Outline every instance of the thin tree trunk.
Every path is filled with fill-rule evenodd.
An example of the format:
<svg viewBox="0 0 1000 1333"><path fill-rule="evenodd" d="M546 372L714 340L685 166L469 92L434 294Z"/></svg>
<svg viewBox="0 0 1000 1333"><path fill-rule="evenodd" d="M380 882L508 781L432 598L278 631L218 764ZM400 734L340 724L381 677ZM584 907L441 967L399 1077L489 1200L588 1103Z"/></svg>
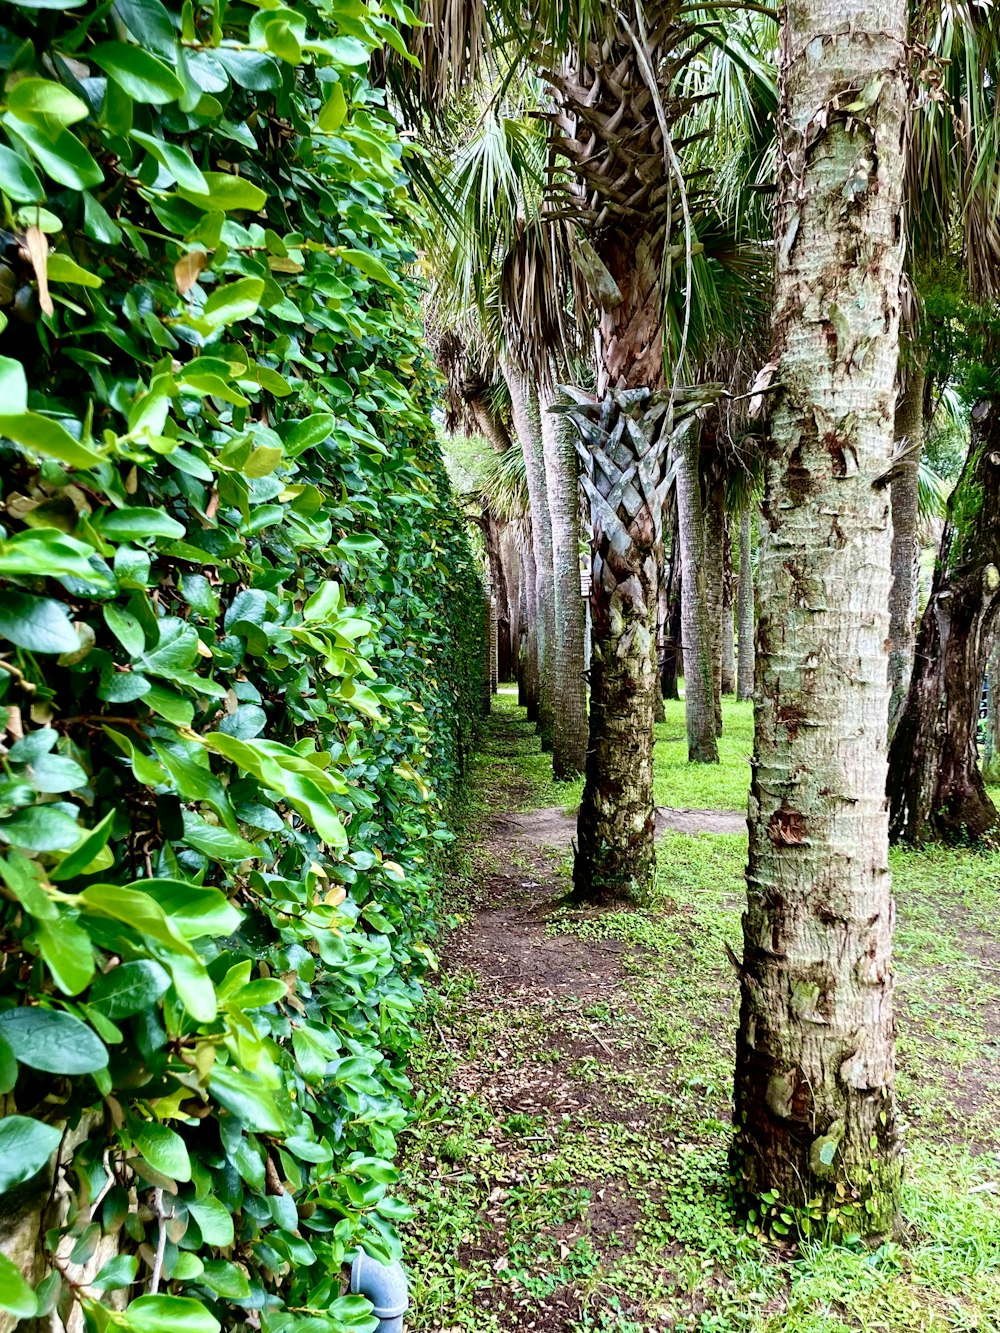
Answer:
<svg viewBox="0 0 1000 1333"><path fill-rule="evenodd" d="M721 620L721 691L723 695L733 695L736 689L735 623L735 588L736 580L733 569L732 546L729 522L727 518L724 522L722 621Z"/></svg>
<svg viewBox="0 0 1000 1333"><path fill-rule="evenodd" d="M679 700L678 676L682 655L682 586L681 557L675 503L672 509L673 530L670 561L666 591L666 608L665 635L660 674L662 696L664 700Z"/></svg>
<svg viewBox="0 0 1000 1333"><path fill-rule="evenodd" d="M659 723L665 720L664 674L668 648L667 643L669 631L670 607L670 593L673 559L671 554L660 581L658 595L656 648L659 684L654 702L655 721Z"/></svg>
<svg viewBox="0 0 1000 1333"><path fill-rule="evenodd" d="M987 673L987 700L985 738L983 749L981 766L984 782L992 786L1000 785L1000 637L994 624L991 649L989 653Z"/></svg>
<svg viewBox="0 0 1000 1333"><path fill-rule="evenodd" d="M551 749L554 722L553 703L555 666L555 615L552 534L546 485L540 414L537 391L513 365L506 364L503 371L510 390L515 429L524 453L531 520L536 582L535 602L537 617L536 628L539 686L537 723L543 749Z"/></svg>
<svg viewBox="0 0 1000 1333"><path fill-rule="evenodd" d="M916 361L909 369L905 390L896 408L895 427L897 450L905 451L891 483L892 543L892 582L889 605L890 621L889 679L890 690L889 735L891 741L907 692L913 664L918 586L918 472L924 436L925 367Z"/></svg>
<svg viewBox="0 0 1000 1333"><path fill-rule="evenodd" d="M498 455L502 454L511 446L512 442L510 435L503 421L492 409L485 399L477 395L465 398L479 431Z"/></svg>
<svg viewBox="0 0 1000 1333"><path fill-rule="evenodd" d="M666 486L666 442L661 433L665 404L652 408L648 390L609 392L601 402L571 390L576 407L571 414L579 432L584 487L590 506L593 551L591 592L592 638L590 726L584 791L580 809L574 872L574 893L585 902L624 898L641 903L649 896L654 874L654 811L652 793L653 708L656 671L654 645L658 573L662 560L662 512Z"/></svg>
<svg viewBox="0 0 1000 1333"><path fill-rule="evenodd" d="M751 507L743 511L740 527L739 574L737 606L738 640L737 700L746 701L753 697L755 617L755 605L752 557Z"/></svg>
<svg viewBox="0 0 1000 1333"><path fill-rule="evenodd" d="M766 1220L796 1208L829 1233L885 1234L896 1221L902 1169L894 1096L893 919L885 798L890 531L888 494L879 487L892 458L901 279L903 153L908 73L906 0L816 0L785 8L781 39L774 375L760 553L754 760L749 808L750 841L735 1085L734 1173Z"/></svg>
<svg viewBox="0 0 1000 1333"><path fill-rule="evenodd" d="M539 712L540 678L538 631L539 619L537 601L537 577L529 523L527 537L520 549L521 576L520 581L520 662L519 703L526 709L528 721L537 722Z"/></svg>
<svg viewBox="0 0 1000 1333"><path fill-rule="evenodd" d="M991 637L1000 600L1000 399L983 401L974 409L969 457L949 502L949 512L928 604L921 620L908 694L890 746L888 784L891 834L895 839L918 843L931 839L981 838L1000 818L987 793L977 762L977 736L980 699Z"/></svg>
<svg viewBox="0 0 1000 1333"><path fill-rule="evenodd" d="M706 565L705 507L702 503L699 459L701 447L698 424L690 423L674 436L677 456L676 481L679 542L681 555L681 612L685 690L685 712L690 763L718 763L716 699L716 657L714 651L717 639L712 622L713 599L707 587L710 575Z"/></svg>
<svg viewBox="0 0 1000 1333"><path fill-rule="evenodd" d="M580 525L578 471L573 427L564 414L547 411L552 401L543 401L541 430L551 530L554 604L553 773L556 780L570 780L584 772L588 737L588 725L585 672L585 611L580 585Z"/></svg>
<svg viewBox="0 0 1000 1333"><path fill-rule="evenodd" d="M505 614L507 619L509 647L506 669L501 668L501 680L506 681L519 679L520 589L520 559L518 543L518 528L523 526L522 520L505 520L500 528L499 539L500 566L503 571L506 600Z"/></svg>
<svg viewBox="0 0 1000 1333"><path fill-rule="evenodd" d="M494 601L496 628L496 666L498 680L506 680L511 678L512 648L510 601L506 570L502 555L503 532L507 526L506 521L498 518L484 496L481 509L482 515L481 523L489 567L491 588Z"/></svg>
<svg viewBox="0 0 1000 1333"><path fill-rule="evenodd" d="M703 507L701 570L705 573L702 584L706 601L710 646L712 678L712 695L716 737L722 736L723 727L722 704L724 573L724 490L723 479L713 449L707 456L704 447L701 452L702 477L700 491Z"/></svg>

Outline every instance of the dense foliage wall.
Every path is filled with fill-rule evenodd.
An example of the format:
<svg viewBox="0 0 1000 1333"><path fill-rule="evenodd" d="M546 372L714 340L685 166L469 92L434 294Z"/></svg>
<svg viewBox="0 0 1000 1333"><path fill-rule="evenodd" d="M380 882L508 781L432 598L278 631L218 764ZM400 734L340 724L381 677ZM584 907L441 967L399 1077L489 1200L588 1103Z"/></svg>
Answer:
<svg viewBox="0 0 1000 1333"><path fill-rule="evenodd" d="M155 1333L216 1333L218 1327L321 1333L373 1327L366 1300L341 1296L341 1261L360 1242L376 1255L396 1254L393 1138L405 1121L407 1027L432 925L433 859L447 836L441 818L471 736L482 693L482 593L427 417L432 380L408 273L418 232L406 190L400 141L367 65L412 15L396 0L263 7L150 0L26 0L0 10L2 255L0 271L0 740L0 1093L0 1250L0 1307L12 1315ZM26 1249L17 1225L41 1207Z"/></svg>

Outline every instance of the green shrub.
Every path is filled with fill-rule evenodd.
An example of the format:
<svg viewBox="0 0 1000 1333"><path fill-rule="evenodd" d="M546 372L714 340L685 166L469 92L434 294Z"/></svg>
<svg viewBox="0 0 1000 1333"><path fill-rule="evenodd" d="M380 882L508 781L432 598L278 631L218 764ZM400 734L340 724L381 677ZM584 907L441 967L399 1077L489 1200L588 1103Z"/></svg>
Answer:
<svg viewBox="0 0 1000 1333"><path fill-rule="evenodd" d="M11 1218L33 1192L52 1193L45 1250L28 1278L0 1256L0 1306L21 1317L80 1306L92 1331L114 1324L143 1333L214 1333L218 1326L315 1333L373 1327L367 1301L341 1296L340 1264L358 1243L381 1257L398 1253L393 1154L407 1111L404 1066L418 976L429 955L435 858L447 836L442 819L474 730L482 694L482 591L428 419L433 383L409 273L420 236L395 127L367 66L412 15L397 1L261 8L138 0L28 0L0 14L0 189L5 243L0 271L0 706L7 712L0 794L2 974L0 981L0 1085L9 1115L0 1127L0 1206ZM121 1250L94 1276L95 1256Z"/></svg>

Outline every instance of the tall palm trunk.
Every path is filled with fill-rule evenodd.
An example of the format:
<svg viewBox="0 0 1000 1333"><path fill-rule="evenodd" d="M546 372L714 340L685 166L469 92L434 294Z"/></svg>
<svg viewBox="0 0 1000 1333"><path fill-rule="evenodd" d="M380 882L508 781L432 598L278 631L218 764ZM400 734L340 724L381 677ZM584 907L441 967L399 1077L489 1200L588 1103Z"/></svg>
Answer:
<svg viewBox="0 0 1000 1333"><path fill-rule="evenodd" d="M912 669L916 630L919 564L918 519L918 474L924 435L924 410L925 366L917 361L909 370L905 390L896 408L895 425L897 448L904 451L891 483L892 543L892 582L889 605L890 621L889 680L890 687L889 734L891 740L907 692Z"/></svg>
<svg viewBox="0 0 1000 1333"><path fill-rule="evenodd" d="M738 590L737 601L738 642L737 697L738 701L745 701L753 697L755 617L755 604L752 559L751 510L748 505L741 517L740 532Z"/></svg>
<svg viewBox="0 0 1000 1333"><path fill-rule="evenodd" d="M890 747L888 785L891 830L894 838L918 843L930 839L980 838L1000 817L988 795L977 762L977 735L980 699L992 632L1000 605L1000 401L984 400L974 408L969 456L949 503L949 513L929 600L921 620L909 689Z"/></svg>
<svg viewBox="0 0 1000 1333"><path fill-rule="evenodd" d="M551 749L554 720L555 636L556 631L552 531L546 482L540 411L537 389L529 384L526 376L509 362L503 368L510 392L515 429L524 454L531 521L535 577L536 636L539 682L537 723L543 749Z"/></svg>
<svg viewBox="0 0 1000 1333"><path fill-rule="evenodd" d="M805 1208L834 1233L882 1234L894 1227L902 1172L894 1098L893 919L885 799L890 533L888 495L878 486L892 459L900 300L904 120L907 101L906 0L814 0L785 8L781 42L780 166L774 320L776 351L760 559L754 762L749 808L750 842L735 1086L734 1170L755 1206L778 1195L776 1209Z"/></svg>
<svg viewBox="0 0 1000 1333"><path fill-rule="evenodd" d="M686 724L690 762L718 763L716 692L717 663L721 668L721 661L717 654L718 623L712 618L717 599L713 590L711 563L708 557L711 535L702 498L700 464L701 445L699 425L692 420L675 435L678 528L681 557L681 606Z"/></svg>
<svg viewBox="0 0 1000 1333"><path fill-rule="evenodd" d="M588 733L585 667L585 609L580 586L580 526L578 469L573 427L563 415L549 410L554 399L549 394L543 398L541 428L552 547L554 605L553 772L557 780L572 779L584 772Z"/></svg>
<svg viewBox="0 0 1000 1333"><path fill-rule="evenodd" d="M723 695L735 694L737 679L735 636L735 588L736 580L733 569L732 546L729 520L725 519L723 552L724 558L722 596L721 641L721 691Z"/></svg>
<svg viewBox="0 0 1000 1333"><path fill-rule="evenodd" d="M661 430L666 405L651 406L649 390L611 391L599 402L578 391L570 391L576 405L570 414L579 432L579 448L583 464L582 483L590 505L592 536L592 637L590 723L585 786L579 814L574 874L574 893L587 902L623 898L641 903L650 894L654 871L654 813L652 791L653 710L656 668L653 647L659 569L662 561L662 511L666 488L666 441Z"/></svg>

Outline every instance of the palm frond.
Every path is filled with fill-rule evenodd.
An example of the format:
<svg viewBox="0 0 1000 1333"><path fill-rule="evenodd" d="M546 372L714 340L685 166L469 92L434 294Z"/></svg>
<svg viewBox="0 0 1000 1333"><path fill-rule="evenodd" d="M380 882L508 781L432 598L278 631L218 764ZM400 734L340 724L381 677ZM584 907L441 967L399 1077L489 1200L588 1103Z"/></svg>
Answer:
<svg viewBox="0 0 1000 1333"><path fill-rule="evenodd" d="M926 56L913 111L907 185L909 230L913 249L928 259L943 256L959 242L973 292L982 297L1000 294L1000 106L996 98L1000 69L1000 30L993 0L942 0L932 5L918 5L912 17L913 36L925 47Z"/></svg>
<svg viewBox="0 0 1000 1333"><path fill-rule="evenodd" d="M926 459L920 458L917 477L918 487L918 512L920 520L925 523L932 519L946 517L948 499L951 489L947 482L937 473Z"/></svg>
<svg viewBox="0 0 1000 1333"><path fill-rule="evenodd" d="M528 513L528 499L526 470L523 449L513 448L502 454L493 454L487 459L481 484L482 493L487 497L494 512L508 520L524 519Z"/></svg>

